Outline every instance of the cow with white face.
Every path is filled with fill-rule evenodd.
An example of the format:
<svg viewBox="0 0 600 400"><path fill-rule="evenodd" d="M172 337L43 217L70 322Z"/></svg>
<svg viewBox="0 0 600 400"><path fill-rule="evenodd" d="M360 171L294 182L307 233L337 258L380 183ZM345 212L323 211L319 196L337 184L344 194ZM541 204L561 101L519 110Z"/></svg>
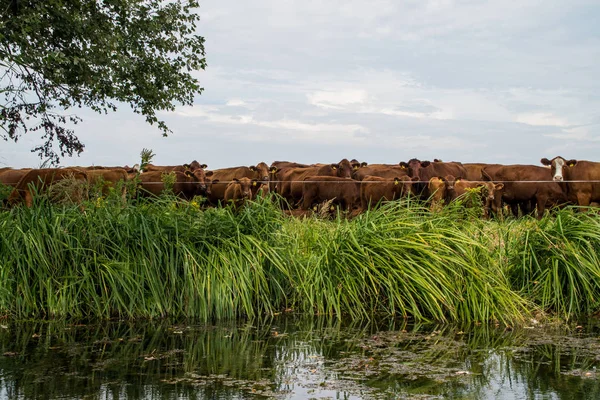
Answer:
<svg viewBox="0 0 600 400"><path fill-rule="evenodd" d="M568 160L559 156L549 160L546 158L541 159L542 164L551 167L552 179L556 182L560 182L562 187L566 194L569 201L578 205L586 207L592 202L600 202L600 163L574 159Z"/></svg>
<svg viewBox="0 0 600 400"><path fill-rule="evenodd" d="M577 160L571 160L567 161L562 157L558 156L549 161L546 157L541 159L541 163L546 166L550 166L551 168L553 180L557 182L561 182L565 180L565 169L573 166L577 164Z"/></svg>

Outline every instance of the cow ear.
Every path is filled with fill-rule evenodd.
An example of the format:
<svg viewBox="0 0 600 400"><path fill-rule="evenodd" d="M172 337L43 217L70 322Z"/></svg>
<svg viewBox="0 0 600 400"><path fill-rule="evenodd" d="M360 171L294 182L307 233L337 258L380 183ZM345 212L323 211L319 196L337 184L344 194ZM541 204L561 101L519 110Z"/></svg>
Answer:
<svg viewBox="0 0 600 400"><path fill-rule="evenodd" d="M421 163L421 167L425 168L429 166L431 163L428 161L422 161Z"/></svg>
<svg viewBox="0 0 600 400"><path fill-rule="evenodd" d="M444 162L440 159L434 159L434 162Z"/></svg>
<svg viewBox="0 0 600 400"><path fill-rule="evenodd" d="M213 175L213 171L205 171L205 176L208 177L212 176Z"/></svg>
<svg viewBox="0 0 600 400"><path fill-rule="evenodd" d="M502 183L496 183L494 186L494 187L496 190L500 190L504 188L504 184Z"/></svg>
<svg viewBox="0 0 600 400"><path fill-rule="evenodd" d="M456 183L460 182L462 178L456 178L455 180L455 184Z"/></svg>
<svg viewBox="0 0 600 400"><path fill-rule="evenodd" d="M331 168L334 170L335 170L340 166L337 164L331 164Z"/></svg>
<svg viewBox="0 0 600 400"><path fill-rule="evenodd" d="M189 177L193 177L194 176L190 170L186 170L184 173L185 175Z"/></svg>
<svg viewBox="0 0 600 400"><path fill-rule="evenodd" d="M256 167L254 166L250 166L248 167L250 171L256 171Z"/></svg>
<svg viewBox="0 0 600 400"><path fill-rule="evenodd" d="M252 181L252 186L257 186L257 181L258 180L254 179Z"/></svg>
<svg viewBox="0 0 600 400"><path fill-rule="evenodd" d="M567 163L568 166L571 167L575 166L577 164L577 160L573 159L571 161L570 159Z"/></svg>
<svg viewBox="0 0 600 400"><path fill-rule="evenodd" d="M368 163L367 162L363 162L359 165L362 167L367 167Z"/></svg>
<svg viewBox="0 0 600 400"><path fill-rule="evenodd" d="M551 165L551 161L546 158L542 158L540 161L542 165L546 165L547 166Z"/></svg>
<svg viewBox="0 0 600 400"><path fill-rule="evenodd" d="M202 164L201 163L200 168L203 169L207 168L207 164Z"/></svg>
<svg viewBox="0 0 600 400"><path fill-rule="evenodd" d="M274 173L273 174L278 172L279 170L280 169L276 167L274 166L270 168L270 173Z"/></svg>
<svg viewBox="0 0 600 400"><path fill-rule="evenodd" d="M186 169L190 169L190 164L183 164L183 167Z"/></svg>
<svg viewBox="0 0 600 400"><path fill-rule="evenodd" d="M399 164L402 169L406 169L408 168L408 164L405 162L400 162Z"/></svg>
<svg viewBox="0 0 600 400"><path fill-rule="evenodd" d="M398 185L399 183L399 179L400 178L396 177L394 179L394 185Z"/></svg>
<svg viewBox="0 0 600 400"><path fill-rule="evenodd" d="M233 178L232 181L238 183L240 182L238 178Z"/></svg>
<svg viewBox="0 0 600 400"><path fill-rule="evenodd" d="M352 165L353 170L358 170L360 168L360 164L357 163Z"/></svg>

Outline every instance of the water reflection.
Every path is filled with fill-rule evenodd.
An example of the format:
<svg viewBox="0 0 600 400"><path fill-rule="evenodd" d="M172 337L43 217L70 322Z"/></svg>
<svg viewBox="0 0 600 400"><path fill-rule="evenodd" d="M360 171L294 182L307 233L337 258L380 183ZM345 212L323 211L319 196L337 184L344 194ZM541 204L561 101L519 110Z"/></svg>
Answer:
<svg viewBox="0 0 600 400"><path fill-rule="evenodd" d="M591 399L600 398L596 369L600 360L600 344L597 320L585 326L551 327L538 325L511 330L487 326L464 328L453 326L412 325L402 321L383 321L367 324L348 324L329 319L304 319L284 317L270 321L234 322L214 324L174 324L166 322L104 322L100 324L69 324L62 322L5 322L0 327L0 397L14 399L68 398L107 399L240 399L269 397L291 399L322 398L359 399L417 398L503 399L522 398Z"/></svg>

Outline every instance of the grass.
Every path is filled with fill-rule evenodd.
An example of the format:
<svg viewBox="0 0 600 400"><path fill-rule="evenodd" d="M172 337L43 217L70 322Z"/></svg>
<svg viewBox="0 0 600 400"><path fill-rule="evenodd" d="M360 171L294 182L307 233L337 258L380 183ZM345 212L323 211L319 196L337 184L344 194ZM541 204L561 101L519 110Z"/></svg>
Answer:
<svg viewBox="0 0 600 400"><path fill-rule="evenodd" d="M599 216L566 209L538 221L528 218L493 221L479 219L479 210L451 204L435 214L415 201L393 202L349 220L339 216L329 220L314 218L298 219L286 217L270 202L262 199L236 212L230 208L200 209L197 202L181 202L169 196L153 201L125 202L118 195L93 200L81 207L70 205L52 205L42 198L32 208L18 207L0 213L0 314L16 318L157 318L168 317L206 320L272 315L284 311L363 319L378 316L394 316L422 321L481 323L493 321L518 325L535 314L545 313L567 319L597 312L600 306Z"/></svg>

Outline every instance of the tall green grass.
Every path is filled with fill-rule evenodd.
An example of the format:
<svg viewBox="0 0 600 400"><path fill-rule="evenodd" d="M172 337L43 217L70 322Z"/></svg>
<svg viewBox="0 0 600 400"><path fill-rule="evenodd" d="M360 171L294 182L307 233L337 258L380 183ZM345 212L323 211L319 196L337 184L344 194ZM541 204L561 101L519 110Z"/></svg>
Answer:
<svg viewBox="0 0 600 400"><path fill-rule="evenodd" d="M394 202L349 220L340 216L332 220L286 218L272 202L261 200L236 211L229 208L200 209L196 202L181 202L172 197L126 204L118 196L105 200L100 198L82 207L51 205L42 199L33 208L17 207L0 213L0 313L12 317L123 318L195 318L204 320L271 315L285 311L369 319L380 315L438 321L519 323L541 310L564 318L596 312L599 306L600 270L597 253L600 248L600 216L563 210L538 222L529 218L497 222L481 220L477 211L454 204L434 214L415 201Z"/></svg>

